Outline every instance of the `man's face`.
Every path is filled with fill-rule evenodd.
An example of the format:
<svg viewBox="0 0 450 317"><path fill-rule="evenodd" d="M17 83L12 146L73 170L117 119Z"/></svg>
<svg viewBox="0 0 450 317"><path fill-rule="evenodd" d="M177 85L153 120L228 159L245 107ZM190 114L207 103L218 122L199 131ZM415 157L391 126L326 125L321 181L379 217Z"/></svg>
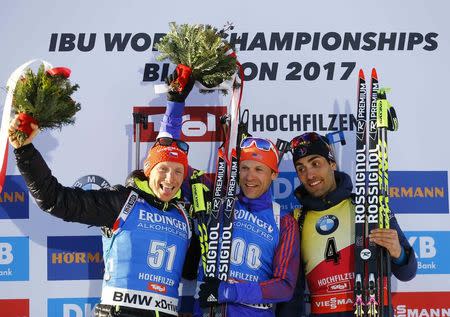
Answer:
<svg viewBox="0 0 450 317"><path fill-rule="evenodd" d="M278 174L272 171L269 167L264 164L257 161L249 160L245 160L240 162L239 173L239 179L240 187L246 197L251 199L258 198L268 190L273 180L275 180Z"/></svg>
<svg viewBox="0 0 450 317"><path fill-rule="evenodd" d="M305 187L309 194L317 198L322 198L335 189L336 189L336 183L334 175L334 171L336 170L336 163L332 162L331 163L323 157L318 155L311 155L298 159L295 163L295 168L298 176L301 182Z"/></svg>
<svg viewBox="0 0 450 317"><path fill-rule="evenodd" d="M151 171L149 177L149 186L152 190L157 198L164 202L170 201L176 194L180 188L182 184L184 177L184 167L181 163L175 162L159 162Z"/></svg>

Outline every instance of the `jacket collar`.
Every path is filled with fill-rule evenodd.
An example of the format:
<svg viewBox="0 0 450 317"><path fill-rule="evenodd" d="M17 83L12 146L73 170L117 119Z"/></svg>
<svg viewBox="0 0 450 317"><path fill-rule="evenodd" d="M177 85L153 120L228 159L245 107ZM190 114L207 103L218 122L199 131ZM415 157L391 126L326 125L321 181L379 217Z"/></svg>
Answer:
<svg viewBox="0 0 450 317"><path fill-rule="evenodd" d="M238 196L239 201L245 206L247 210L252 211L258 211L273 207L272 206L272 203L273 199L272 190L269 188L266 192L261 195L260 197L252 199L247 197L243 194L242 189Z"/></svg>

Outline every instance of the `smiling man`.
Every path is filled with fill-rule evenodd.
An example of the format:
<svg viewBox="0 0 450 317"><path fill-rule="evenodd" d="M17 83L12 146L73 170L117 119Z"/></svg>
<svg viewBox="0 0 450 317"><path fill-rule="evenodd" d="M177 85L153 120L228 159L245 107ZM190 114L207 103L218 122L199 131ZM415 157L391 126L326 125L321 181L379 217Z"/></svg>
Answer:
<svg viewBox="0 0 450 317"><path fill-rule="evenodd" d="M279 205L274 202L270 186L272 182L278 175L278 151L268 139L250 137L242 140L239 164L239 182L241 191L235 205L235 214L233 222L231 261L227 282L223 282L215 278L207 278L200 288L199 296L200 306L205 307L221 304L224 312L223 316L232 317L236 316L243 317L269 317L274 316L274 303L288 300L292 297L298 272L299 256L299 235L297 225L294 218L287 212L282 212Z"/></svg>
<svg viewBox="0 0 450 317"><path fill-rule="evenodd" d="M181 125L181 121L163 120L161 135L150 150L144 164L143 177L131 177L126 186L119 185L106 189L84 191L80 188L66 187L60 184L32 142L39 130L37 125L31 124L32 132L23 145L19 145L13 134L23 124L17 116L10 123L10 142L14 148L17 165L32 195L41 209L63 220L102 227L103 236L103 254L105 265L101 301L95 308L95 317L106 317L127 316L131 317L152 316L178 316L178 289L182 275L186 254L189 261L195 263L199 256L195 244L190 243L191 233L188 215L185 208L181 186L188 173L188 145L164 132L173 125ZM186 87L181 93L173 92L168 93L168 110L184 108L184 101L195 82L191 79Z"/></svg>
<svg viewBox="0 0 450 317"><path fill-rule="evenodd" d="M319 134L313 132L303 134L293 139L290 144L294 166L301 184L295 191L295 195L302 206L299 222L301 243L301 266L295 294L290 302L277 305L277 316L303 316L303 306L304 280L305 275L311 297L311 315L346 316L354 316L353 298L354 290L354 209L352 189L352 183L349 175L337 171L336 162L327 139ZM392 263L392 272L400 281L408 281L416 275L417 264L414 252L400 228L394 216L390 220L390 229L376 229L370 232L369 239L379 245L386 248L391 255ZM338 290L329 287L329 281L340 281ZM334 300L337 305L327 305Z"/></svg>

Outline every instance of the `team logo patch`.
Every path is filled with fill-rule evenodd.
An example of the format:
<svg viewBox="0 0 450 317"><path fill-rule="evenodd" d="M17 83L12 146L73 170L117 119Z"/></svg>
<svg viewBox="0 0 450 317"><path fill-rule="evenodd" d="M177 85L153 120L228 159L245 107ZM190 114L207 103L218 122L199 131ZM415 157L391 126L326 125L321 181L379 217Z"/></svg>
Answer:
<svg viewBox="0 0 450 317"><path fill-rule="evenodd" d="M176 152L169 152L169 155L173 157L178 157L178 153Z"/></svg>
<svg viewBox="0 0 450 317"><path fill-rule="evenodd" d="M319 234L323 235L327 235L332 233L336 230L339 225L339 222L336 216L332 215L327 215L322 217L317 221L316 225L316 229Z"/></svg>

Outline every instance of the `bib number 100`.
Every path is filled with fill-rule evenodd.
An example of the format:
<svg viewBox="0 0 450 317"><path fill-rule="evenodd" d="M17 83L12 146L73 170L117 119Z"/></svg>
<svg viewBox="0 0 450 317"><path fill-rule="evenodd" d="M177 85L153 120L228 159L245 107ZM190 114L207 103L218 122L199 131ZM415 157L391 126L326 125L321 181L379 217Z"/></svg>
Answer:
<svg viewBox="0 0 450 317"><path fill-rule="evenodd" d="M248 267L252 269L258 269L261 265L261 250L258 245L251 243L247 244L243 239L237 238L233 240L230 260L233 264L237 265L241 265L245 261Z"/></svg>

